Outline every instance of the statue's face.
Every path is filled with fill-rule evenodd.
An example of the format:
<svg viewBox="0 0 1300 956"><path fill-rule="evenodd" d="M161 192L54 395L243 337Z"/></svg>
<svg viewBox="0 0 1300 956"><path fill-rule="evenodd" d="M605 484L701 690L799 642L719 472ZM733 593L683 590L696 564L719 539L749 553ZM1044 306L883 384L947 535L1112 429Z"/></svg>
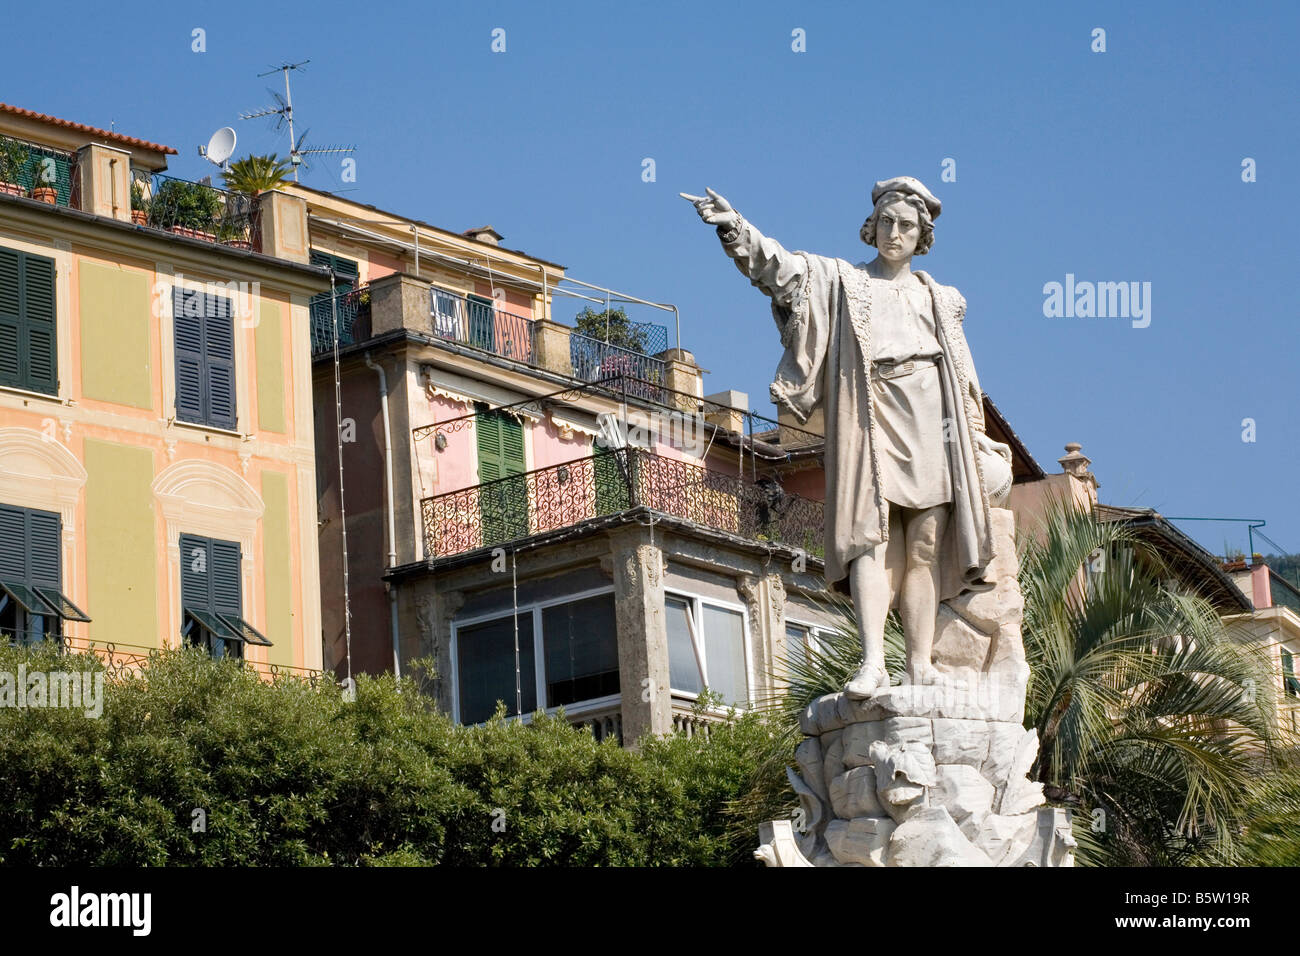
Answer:
<svg viewBox="0 0 1300 956"><path fill-rule="evenodd" d="M906 261L913 256L921 235L918 211L908 203L901 201L895 201L882 208L877 215L875 236L877 249L881 257L890 261Z"/></svg>

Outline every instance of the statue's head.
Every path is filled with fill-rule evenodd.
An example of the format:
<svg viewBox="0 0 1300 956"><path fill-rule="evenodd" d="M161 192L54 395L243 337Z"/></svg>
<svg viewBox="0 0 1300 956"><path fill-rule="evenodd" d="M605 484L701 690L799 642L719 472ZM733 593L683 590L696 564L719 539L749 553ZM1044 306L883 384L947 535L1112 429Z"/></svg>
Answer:
<svg viewBox="0 0 1300 956"><path fill-rule="evenodd" d="M911 177L897 177L876 183L872 191L873 211L860 230L860 236L864 242L877 248L884 259L896 261L927 253L933 245L934 233L933 221L940 214L941 204L922 183Z"/></svg>

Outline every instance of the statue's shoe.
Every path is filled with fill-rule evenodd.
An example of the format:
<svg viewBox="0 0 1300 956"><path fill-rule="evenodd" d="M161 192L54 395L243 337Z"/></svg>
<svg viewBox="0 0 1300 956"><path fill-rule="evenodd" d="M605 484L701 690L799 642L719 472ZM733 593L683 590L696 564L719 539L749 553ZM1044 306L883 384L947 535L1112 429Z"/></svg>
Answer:
<svg viewBox="0 0 1300 956"><path fill-rule="evenodd" d="M889 685L889 675L882 665L864 663L856 672L844 688L845 696L856 699L867 699L875 695L878 690L887 689Z"/></svg>

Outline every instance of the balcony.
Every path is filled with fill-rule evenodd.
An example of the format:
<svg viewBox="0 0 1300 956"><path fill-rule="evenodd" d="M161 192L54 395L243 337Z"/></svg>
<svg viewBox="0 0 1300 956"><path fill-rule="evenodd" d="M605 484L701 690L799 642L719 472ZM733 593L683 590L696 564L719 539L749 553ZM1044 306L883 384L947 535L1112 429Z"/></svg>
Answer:
<svg viewBox="0 0 1300 956"><path fill-rule="evenodd" d="M591 382L618 376L628 381L628 394L663 405L667 399L661 387L667 383L666 363L660 359L575 332L570 332L570 355L574 377Z"/></svg>
<svg viewBox="0 0 1300 956"><path fill-rule="evenodd" d="M474 296L465 296L433 286L430 293L430 312L433 334L438 337L528 364L534 363L533 318L502 308L493 301Z"/></svg>
<svg viewBox="0 0 1300 956"><path fill-rule="evenodd" d="M0 193L27 197L54 205L77 207L77 154L6 136L0 136Z"/></svg>
<svg viewBox="0 0 1300 956"><path fill-rule="evenodd" d="M191 238L222 244L236 249L251 250L259 248L256 197L229 191L204 183L191 182L160 174L149 175L135 169L131 189L132 220L137 224Z"/></svg>
<svg viewBox="0 0 1300 956"><path fill-rule="evenodd" d="M440 558L504 544L642 506L719 531L754 540L772 541L820 555L823 539L823 503L785 493L773 482L757 483L629 446L421 500L426 556Z"/></svg>

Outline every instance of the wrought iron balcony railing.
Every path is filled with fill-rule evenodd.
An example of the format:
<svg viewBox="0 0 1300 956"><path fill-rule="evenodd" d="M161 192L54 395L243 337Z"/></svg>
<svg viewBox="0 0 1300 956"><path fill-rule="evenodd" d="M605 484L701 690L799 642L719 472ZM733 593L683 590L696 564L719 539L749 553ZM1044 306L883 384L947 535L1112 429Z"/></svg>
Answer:
<svg viewBox="0 0 1300 956"><path fill-rule="evenodd" d="M309 305L312 354L333 350L333 324L337 315L340 347L370 338L370 291L368 285L342 291L335 295L332 309L330 294L326 293L313 297Z"/></svg>
<svg viewBox="0 0 1300 956"><path fill-rule="evenodd" d="M628 393L647 400L662 403L667 399L659 387L667 383L666 364L663 360L590 337L573 331L570 335L570 355L574 376L585 381L596 381L614 376L625 376L629 384Z"/></svg>
<svg viewBox="0 0 1300 956"><path fill-rule="evenodd" d="M433 331L437 336L521 362L533 363L533 318L500 307L492 301L472 296L465 296L436 287L431 290L430 312Z"/></svg>
<svg viewBox="0 0 1300 956"><path fill-rule="evenodd" d="M228 191L205 183L190 182L159 174L150 175L140 170L134 170L131 193L132 217L135 223L189 237L214 242L241 249L256 249L260 246L256 197L241 193Z"/></svg>
<svg viewBox="0 0 1300 956"><path fill-rule="evenodd" d="M30 197L54 205L77 207L76 154L7 136L0 136L0 193Z"/></svg>
<svg viewBox="0 0 1300 956"><path fill-rule="evenodd" d="M642 506L720 531L755 540L770 540L820 555L823 545L823 503L786 493L772 481L753 482L688 462L630 447L583 458L423 499L421 504L426 556L443 557L499 545Z"/></svg>

